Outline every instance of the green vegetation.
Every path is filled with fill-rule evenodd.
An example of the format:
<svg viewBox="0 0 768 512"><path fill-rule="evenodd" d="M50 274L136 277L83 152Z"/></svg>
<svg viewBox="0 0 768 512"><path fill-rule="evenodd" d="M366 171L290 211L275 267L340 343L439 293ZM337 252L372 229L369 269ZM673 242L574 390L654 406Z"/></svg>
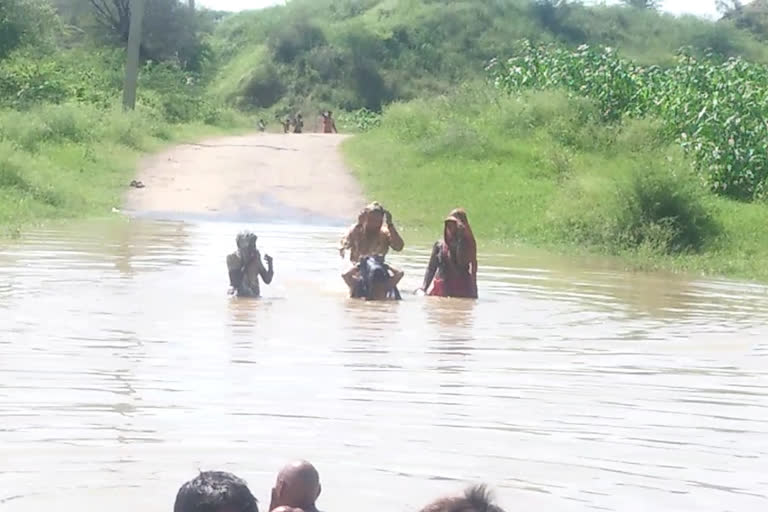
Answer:
<svg viewBox="0 0 768 512"><path fill-rule="evenodd" d="M691 55L699 58L709 52L726 57L740 56L749 61L768 62L768 48L757 35L735 17L717 23L692 17L675 18L652 9L654 2L627 2L642 7L614 6L587 6L574 1L554 0L291 0L286 6L241 13L221 20L210 42L221 67L210 89L219 98L244 109L267 109L280 115L303 110L305 117L326 108L352 111L363 108L376 111L393 100L400 101L450 92L457 84L483 78L483 68L492 58L513 55L516 41L528 38L533 44L558 43L573 47L583 44L614 47L640 64L674 65L679 48L689 46Z"/></svg>
<svg viewBox="0 0 768 512"><path fill-rule="evenodd" d="M119 108L104 109L89 105L68 103L60 105L44 105L24 111L0 110L0 236L17 233L21 226L44 219L70 218L80 216L102 216L121 206L122 197L141 153L155 149L172 141L219 133L222 129L201 123L171 124L144 111L125 113Z"/></svg>
<svg viewBox="0 0 768 512"><path fill-rule="evenodd" d="M4 0L0 5L0 227L0 233L16 232L21 225L43 219L106 214L121 204L120 197L130 180L140 153L183 138L208 134L246 126L245 117L205 93L216 68L207 41L215 18L209 11L196 15L176 0L150 2L139 87L137 110L125 113L120 106L124 60L124 37L128 37L124 10L108 8L127 4L127 0L56 0L57 11L45 0ZM95 11L94 3L104 8Z"/></svg>
<svg viewBox="0 0 768 512"><path fill-rule="evenodd" d="M663 120L668 140L679 139L708 185L716 193L742 199L764 198L768 192L768 127L765 123L768 113L768 66L750 63L736 57L721 63L711 57L699 60L688 55L680 55L677 65L666 68L656 66L642 67L619 57L611 48L598 51L584 45L573 51L555 47L533 47L525 40L516 56L503 63L495 61L490 68L495 85L511 93L532 89L567 88L571 93L594 99L600 108L600 117L607 122L620 120L624 117L640 118L653 116Z"/></svg>
<svg viewBox="0 0 768 512"><path fill-rule="evenodd" d="M467 207L475 234L482 240L535 245L559 251L581 251L605 253L623 257L637 267L685 269L699 272L768 279L768 270L762 263L768 255L768 230L763 228L768 206L744 203L713 195L693 169L683 149L667 136L665 122L652 119L626 119L606 124L600 104L592 99L570 96L564 91L537 91L514 95L486 86L470 86L449 95L394 105L386 109L379 127L345 143L346 155L369 194L386 203L408 229L439 235L440 219L456 205Z"/></svg>
<svg viewBox="0 0 768 512"><path fill-rule="evenodd" d="M459 203L469 209L477 236L486 241L533 244L565 251L583 250L618 255L642 266L661 266L768 279L768 269L759 264L768 256L768 235L764 229L768 173L766 119L768 112L768 1L721 0L722 18L719 22L660 14L657 0L626 0L616 6L588 6L572 0L292 0L285 6L227 16L212 11L194 11L182 0L150 0L141 53L143 62L137 111L125 115L119 107L129 0L2 0L0 14L0 225L10 226L38 219L105 212L116 204L138 154L180 137L246 125L234 108L265 119L302 111L309 126L315 113L327 108L336 111L339 129L366 133L348 142L345 150L370 194L388 203L409 228L430 234L443 214Z"/></svg>

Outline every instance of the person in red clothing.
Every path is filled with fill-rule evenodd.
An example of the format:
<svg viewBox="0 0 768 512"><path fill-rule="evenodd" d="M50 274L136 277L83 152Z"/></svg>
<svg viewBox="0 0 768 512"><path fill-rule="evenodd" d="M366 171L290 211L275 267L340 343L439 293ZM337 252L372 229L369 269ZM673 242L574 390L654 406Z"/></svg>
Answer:
<svg viewBox="0 0 768 512"><path fill-rule="evenodd" d="M434 296L468 298L478 298L478 293L476 280L477 274L477 245L470 226L466 212L460 207L451 212L449 216L445 218L443 238L434 244L422 286L419 290L426 293L432 284L429 295Z"/></svg>
<svg viewBox="0 0 768 512"><path fill-rule="evenodd" d="M335 122L332 117L332 111L327 111L322 113L322 125L323 133L337 133Z"/></svg>

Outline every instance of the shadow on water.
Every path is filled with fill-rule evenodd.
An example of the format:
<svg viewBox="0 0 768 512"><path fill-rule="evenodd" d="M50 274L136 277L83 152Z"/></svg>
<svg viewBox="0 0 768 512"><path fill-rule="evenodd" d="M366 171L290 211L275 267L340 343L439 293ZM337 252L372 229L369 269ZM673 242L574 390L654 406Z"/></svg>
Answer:
<svg viewBox="0 0 768 512"><path fill-rule="evenodd" d="M11 512L58 508L107 507L111 510L167 510L178 485L200 469L224 468L241 473L265 500L277 467L290 457L309 457L324 471L323 506L333 510L365 505L413 509L468 482L484 481L497 488L502 503L537 510L644 510L653 506L667 510L762 510L768 503L764 470L768 461L768 337L768 291L764 286L654 274L627 273L610 265L519 251L481 255L480 301L418 297L405 293L403 302L373 303L348 299L339 276L346 264L335 252L342 223L299 226L290 223L307 216L275 203L285 222L255 225L261 250L275 257L276 278L259 301L229 298L224 256L234 248L234 234L255 218L234 216L228 221L138 219L74 224L32 232L23 240L0 244L0 461L0 505ZM430 247L424 244L390 257L406 273L402 291L419 286Z"/></svg>

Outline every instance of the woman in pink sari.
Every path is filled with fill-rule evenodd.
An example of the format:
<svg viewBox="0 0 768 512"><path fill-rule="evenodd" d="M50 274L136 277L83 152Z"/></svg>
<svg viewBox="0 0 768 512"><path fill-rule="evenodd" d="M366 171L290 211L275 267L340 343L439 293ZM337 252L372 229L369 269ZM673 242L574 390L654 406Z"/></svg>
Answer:
<svg viewBox="0 0 768 512"><path fill-rule="evenodd" d="M427 292L431 283L432 287L428 294L432 296L474 298L478 297L476 278L477 274L477 246L465 211L457 207L444 221L444 229L443 238L434 244L432 252L421 290Z"/></svg>

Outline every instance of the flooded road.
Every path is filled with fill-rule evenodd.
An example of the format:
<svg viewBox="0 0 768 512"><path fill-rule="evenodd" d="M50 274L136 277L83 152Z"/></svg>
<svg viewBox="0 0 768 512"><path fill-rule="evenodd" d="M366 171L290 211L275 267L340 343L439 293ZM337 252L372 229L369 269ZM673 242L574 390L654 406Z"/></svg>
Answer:
<svg viewBox="0 0 768 512"><path fill-rule="evenodd" d="M0 244L0 511L169 511L179 485L201 469L228 469L246 478L265 510L276 470L290 458L305 457L318 465L323 482L322 510L341 512L363 507L375 510L413 511L439 494L461 490L467 482L488 482L507 510L640 510L756 511L768 508L768 289L762 286L631 273L535 254L481 254L479 302L406 296L404 302L374 304L347 300L339 276L343 265L335 251L340 229L274 225L256 226L261 249L275 257L276 278L259 302L228 298L224 260L240 224L135 221L73 225L32 232L23 241ZM426 244L392 256L391 262L406 269L403 291L418 287L427 258Z"/></svg>

